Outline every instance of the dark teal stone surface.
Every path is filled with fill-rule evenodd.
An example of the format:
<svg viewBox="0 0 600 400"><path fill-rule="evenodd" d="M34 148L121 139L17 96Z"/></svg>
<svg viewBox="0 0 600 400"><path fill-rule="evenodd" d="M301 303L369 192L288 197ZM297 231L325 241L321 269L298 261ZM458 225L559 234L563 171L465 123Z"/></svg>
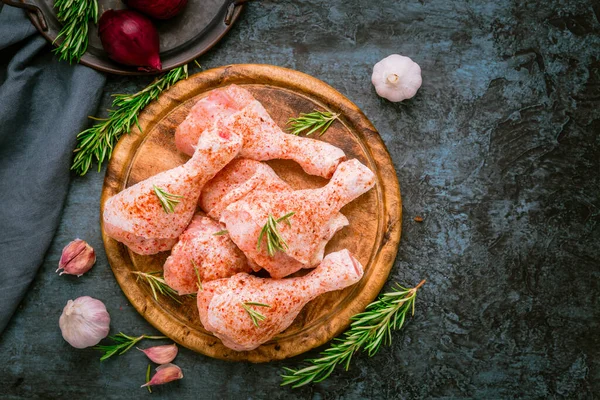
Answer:
<svg viewBox="0 0 600 400"><path fill-rule="evenodd" d="M182 349L175 362L184 370L185 379L156 389L152 396L139 386L144 383L147 360L138 350L100 364L95 350L75 350L62 340L57 320L67 300L86 294L105 301L112 318L112 332L156 333L128 303L114 279L103 250L99 227L99 199L104 173L91 172L85 177L73 177L61 225L30 292L0 340L0 398L102 398L235 399L532 398L594 398L600 394L600 3L589 1L447 1L443 0L403 1L252 1L227 37L200 60L205 69L231 63L267 63L296 69L326 81L356 103L378 128L392 155L400 180L404 207L403 236L390 280L413 286L425 277L428 281L420 293L414 318L373 358L358 354L347 373L339 370L323 383L296 390L279 386L282 366L297 367L303 358L262 365L222 362ZM377 97L369 79L373 64L393 52L412 57L423 69L423 85L415 98L397 105ZM78 279L54 274L63 246L77 236L96 247L99 259L91 272ZM110 77L102 107L109 107L111 93L133 92L148 83L148 78ZM417 214L425 219L421 224L412 221Z"/></svg>

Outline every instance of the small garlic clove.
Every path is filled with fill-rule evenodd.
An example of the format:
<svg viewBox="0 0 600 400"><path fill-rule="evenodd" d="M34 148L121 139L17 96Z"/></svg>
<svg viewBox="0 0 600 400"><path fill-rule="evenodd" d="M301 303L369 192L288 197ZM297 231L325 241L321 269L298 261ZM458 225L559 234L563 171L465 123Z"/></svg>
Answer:
<svg viewBox="0 0 600 400"><path fill-rule="evenodd" d="M69 300L62 313L59 320L59 324L63 338L72 346L76 348L84 348L96 345L109 334L110 316L107 311L105 306L101 301L88 296L83 296L73 300Z"/></svg>
<svg viewBox="0 0 600 400"><path fill-rule="evenodd" d="M163 345L151 347L146 349L142 349L138 348L138 350L144 352L149 359L155 363L160 364L165 364L169 363L174 360L178 353L178 349L176 343L171 345Z"/></svg>
<svg viewBox="0 0 600 400"><path fill-rule="evenodd" d="M180 368L174 364L168 363L170 364L163 364L156 368L156 373L149 382L141 386L142 387L159 385L183 378L183 374Z"/></svg>
<svg viewBox="0 0 600 400"><path fill-rule="evenodd" d="M90 270L96 261L96 257L94 249L86 242L80 239L76 239L63 248L63 249L57 272L62 269L63 270L60 275L64 274L77 275L78 277Z"/></svg>

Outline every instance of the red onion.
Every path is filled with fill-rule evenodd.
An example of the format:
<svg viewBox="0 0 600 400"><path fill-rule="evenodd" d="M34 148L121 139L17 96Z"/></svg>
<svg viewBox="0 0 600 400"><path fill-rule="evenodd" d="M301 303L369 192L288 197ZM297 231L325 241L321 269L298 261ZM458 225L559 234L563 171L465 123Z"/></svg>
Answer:
<svg viewBox="0 0 600 400"><path fill-rule="evenodd" d="M123 0L126 5L151 17L158 19L168 19L180 13L187 3L187 0Z"/></svg>
<svg viewBox="0 0 600 400"><path fill-rule="evenodd" d="M159 37L156 29L150 20L146 17L135 11L127 10L107 10L102 15L99 21L99 35L103 46L109 57L115 61L126 65L137 66L140 71L161 71L161 63L159 55Z"/></svg>

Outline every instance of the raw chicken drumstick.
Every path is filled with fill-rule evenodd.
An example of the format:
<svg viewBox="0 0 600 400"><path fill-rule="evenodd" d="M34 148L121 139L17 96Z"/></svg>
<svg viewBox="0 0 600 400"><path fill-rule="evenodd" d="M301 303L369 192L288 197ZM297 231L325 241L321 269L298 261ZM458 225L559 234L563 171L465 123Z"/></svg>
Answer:
<svg viewBox="0 0 600 400"><path fill-rule="evenodd" d="M164 278L167 284L181 295L197 293L199 287L198 278L203 286L208 281L229 277L240 272L250 272L251 270L244 255L229 238L227 234L215 234L223 230L222 226L213 220L200 214L196 214L173 248L164 265Z"/></svg>
<svg viewBox="0 0 600 400"><path fill-rule="evenodd" d="M123 243L136 253L147 255L171 249L194 215L197 202L203 185L237 155L242 145L240 136L232 133L212 129L207 131L198 142L197 150L189 161L180 166L155 175L124 190L107 200L104 207L103 218L105 230L109 236ZM158 195L161 191L177 197L171 197L177 202L171 213L160 200Z"/></svg>
<svg viewBox="0 0 600 400"><path fill-rule="evenodd" d="M375 183L375 176L369 169L357 160L350 160L340 164L330 182L322 188L273 193L265 192L253 192L243 199L228 206L222 214L221 219L234 243L241 249L251 262L267 270L273 278L279 279L297 271L302 268L312 268L322 260L325 246L334 233L348 222L342 215L344 220L339 219L339 210L345 205L369 190ZM288 247L285 252L280 251L271 256L267 252L266 238L261 242L259 250L257 244L262 229L267 222L269 214L277 219L291 212L295 212L288 220L290 224L280 223L276 226Z"/></svg>
<svg viewBox="0 0 600 400"><path fill-rule="evenodd" d="M194 144L202 134L207 127L216 124L223 129L242 135L244 144L239 157L262 161L277 159L289 159L297 162L309 174L330 178L339 163L345 159L345 154L341 149L319 140L287 134L280 129L260 103L253 99L252 95L246 90L234 85L225 88L217 89L206 98L199 101L176 131L175 138L177 148L188 155L192 154Z"/></svg>
<svg viewBox="0 0 600 400"><path fill-rule="evenodd" d="M195 104L186 118L176 129L175 138L175 143L178 150L188 155L193 155L195 147L202 132L207 129L211 128L218 119L225 118L236 112L240 111L247 105L255 100L250 92L236 85L231 85L213 90L204 98L200 100Z"/></svg>
<svg viewBox="0 0 600 400"><path fill-rule="evenodd" d="M253 350L287 328L294 320L306 303L326 292L342 289L359 281L363 275L363 267L346 249L327 255L316 269L302 277L279 280L258 278L244 273L237 274L230 278L212 281L204 285L204 290L198 292L198 307L201 321L205 329L215 334L227 347L239 351ZM251 313L260 313L254 314L255 318L251 318Z"/></svg>
<svg viewBox="0 0 600 400"><path fill-rule="evenodd" d="M267 164L257 161L244 159L236 159L229 164L204 186L199 202L203 210L207 212L209 216L219 220L224 209L232 203L241 200L251 193L254 195L260 191L276 193L285 191L290 192L294 190L272 170ZM326 244L337 231L348 225L348 219L338 212L332 219L329 231L322 243L322 252ZM294 261L288 262L287 267L296 270L305 266ZM250 262L251 267L256 271L261 270L260 266Z"/></svg>
<svg viewBox="0 0 600 400"><path fill-rule="evenodd" d="M218 220L223 210L230 204L243 198L248 194L255 190L272 192L287 191L293 190L288 184L279 177L271 167L264 163L257 161L246 159L236 159L231 162L203 187L199 202L200 207L212 218Z"/></svg>

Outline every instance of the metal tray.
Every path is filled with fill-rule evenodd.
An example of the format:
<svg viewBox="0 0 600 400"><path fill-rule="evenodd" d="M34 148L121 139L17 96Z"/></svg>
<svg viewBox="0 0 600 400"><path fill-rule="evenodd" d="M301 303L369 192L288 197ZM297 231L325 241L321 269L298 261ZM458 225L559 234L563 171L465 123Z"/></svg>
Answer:
<svg viewBox="0 0 600 400"><path fill-rule="evenodd" d="M166 21L153 20L160 35L160 55L164 71L169 70L187 63L197 58L206 52L218 42L229 30L240 14L246 0L188 0L186 7L180 14ZM58 34L62 26L56 16L56 11L53 7L55 0L1 0L5 4L26 9L27 13L33 24L48 41L53 42ZM136 68L119 64L109 59L100 42L95 24L90 23L88 49L81 59L82 64L103 72L124 75L141 75L154 74L157 72L144 72L136 70ZM107 9L123 9L127 7L119 0L98 0L99 12L99 18Z"/></svg>

